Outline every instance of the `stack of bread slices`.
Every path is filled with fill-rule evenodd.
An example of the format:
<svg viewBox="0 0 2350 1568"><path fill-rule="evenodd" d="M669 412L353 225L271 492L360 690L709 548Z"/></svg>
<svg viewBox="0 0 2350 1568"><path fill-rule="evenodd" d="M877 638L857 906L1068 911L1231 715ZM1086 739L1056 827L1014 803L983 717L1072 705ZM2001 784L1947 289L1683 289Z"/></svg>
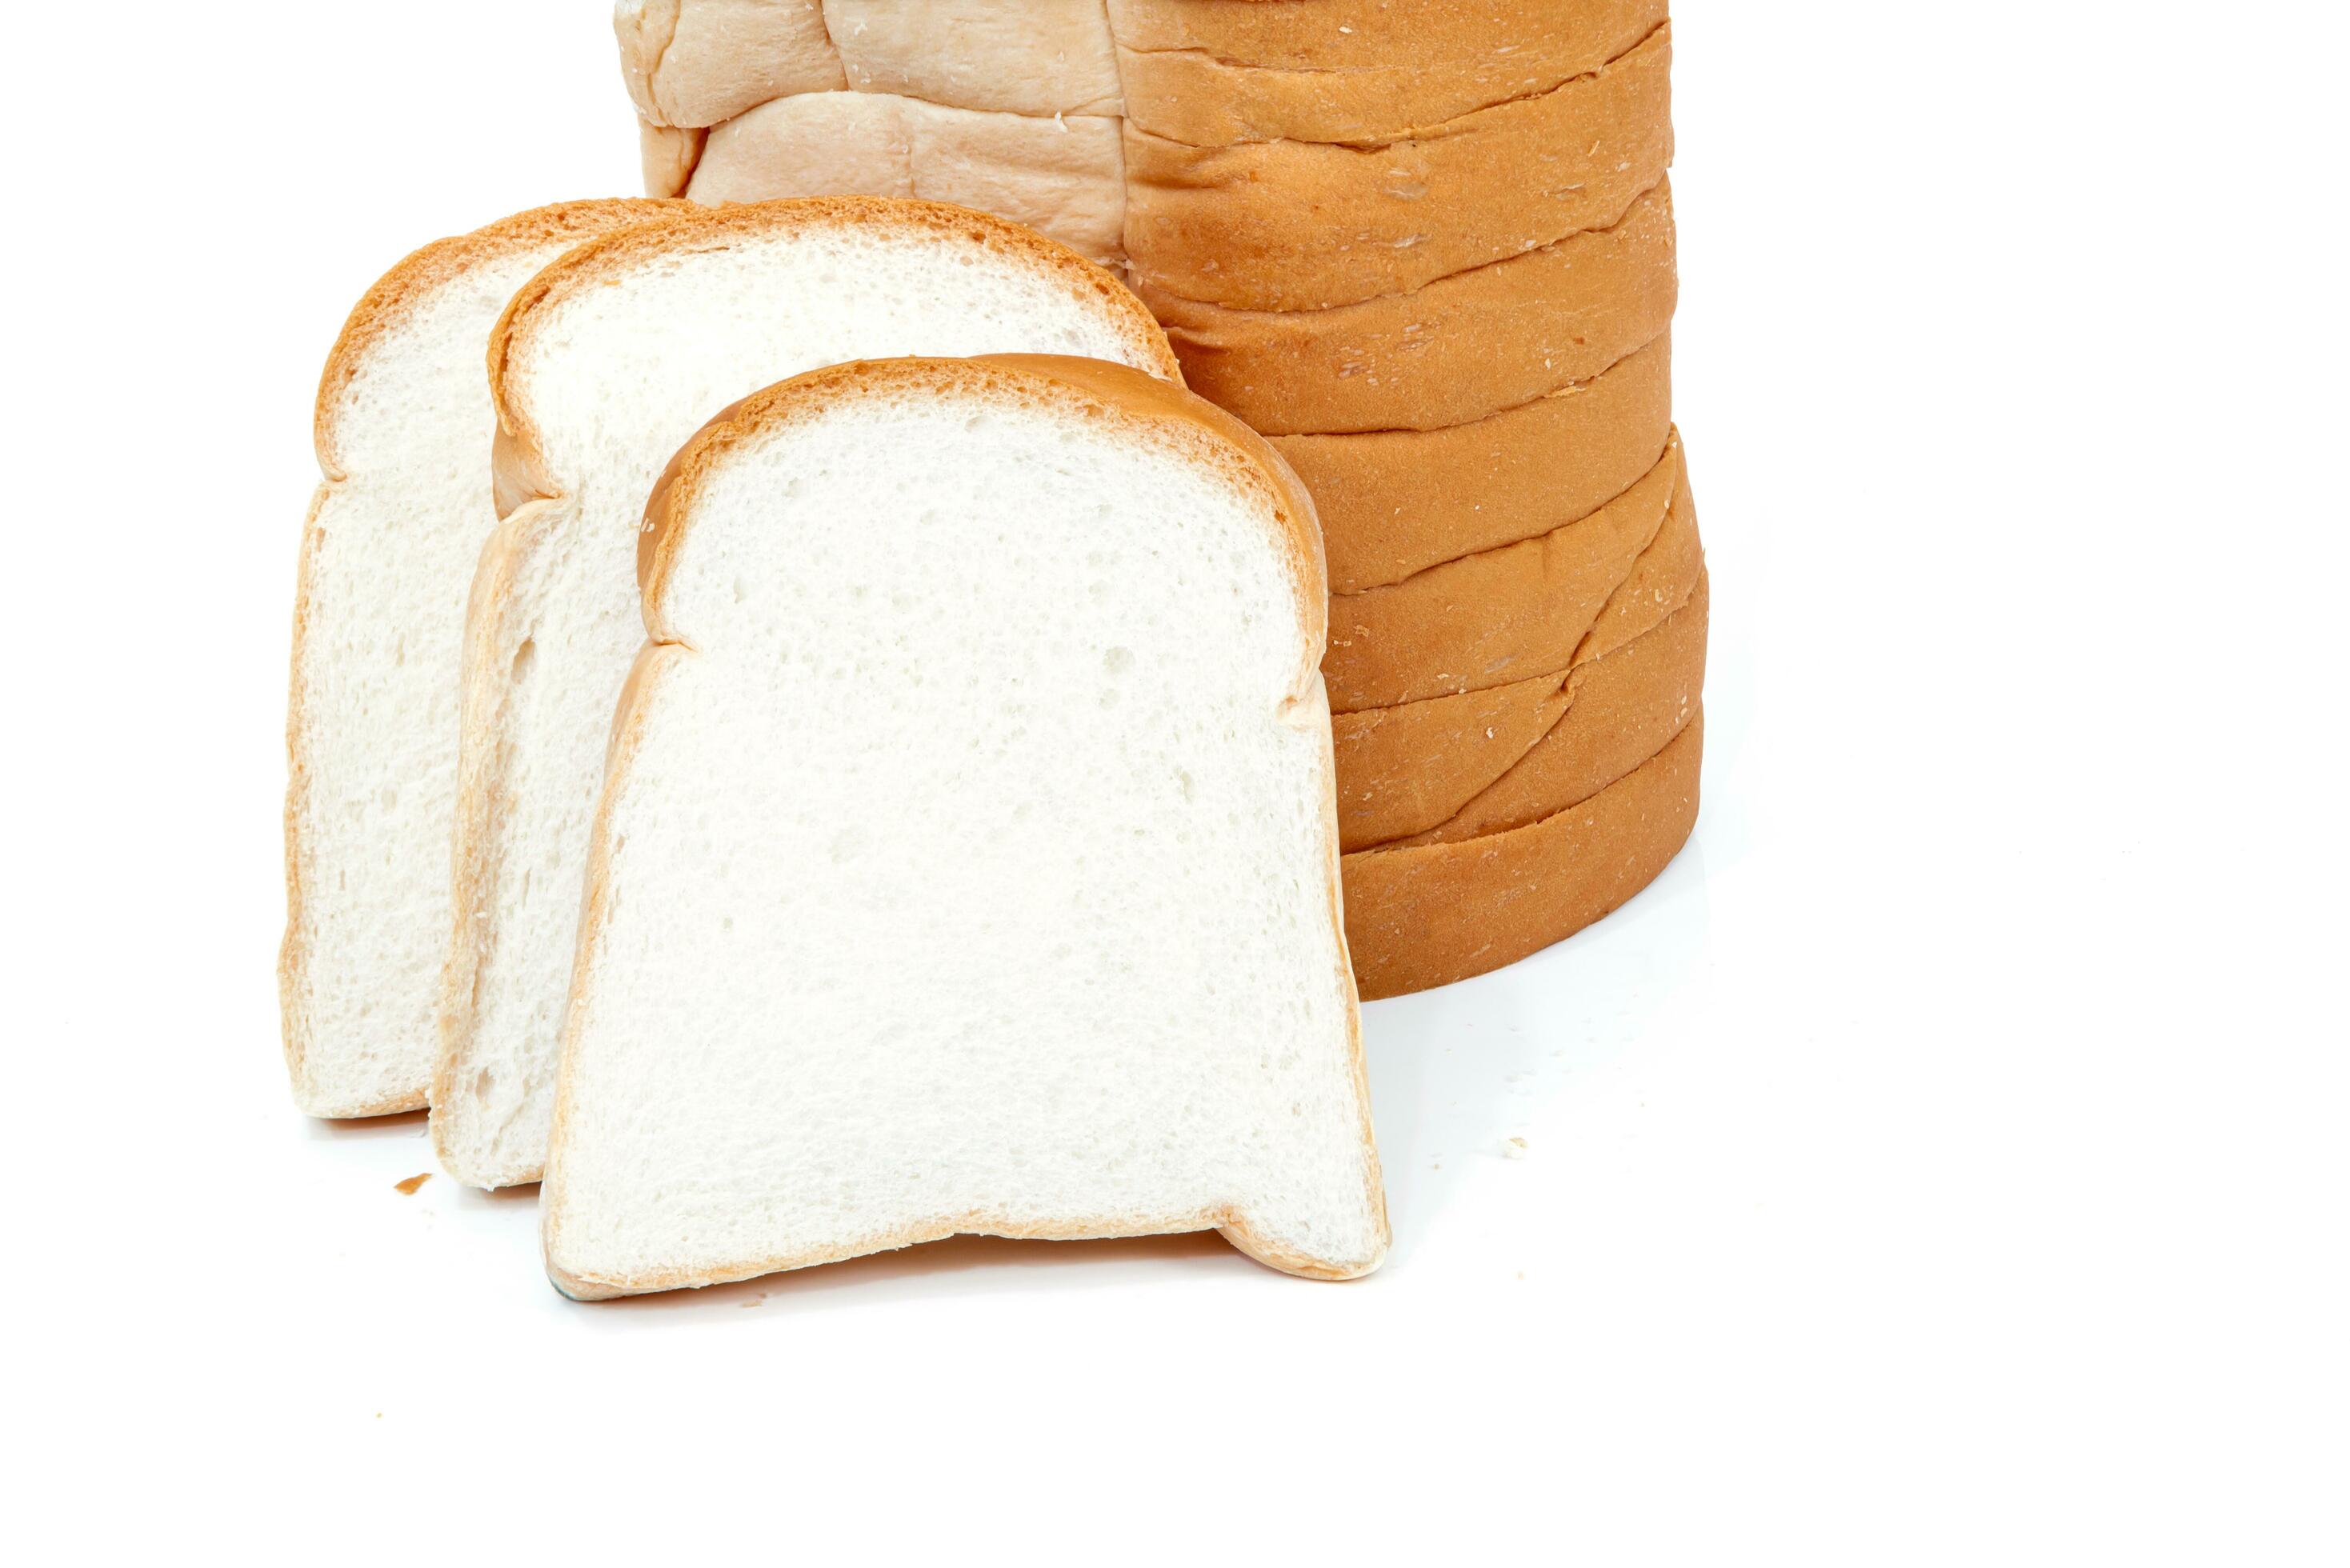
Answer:
<svg viewBox="0 0 2350 1568"><path fill-rule="evenodd" d="M1166 327L1191 387L1260 431L1305 481L1324 526L1332 597L1325 674L1335 716L1348 938L1365 997L1418 991L1507 964L1607 914L1648 883L1687 840L1697 806L1708 597L1685 461L1670 420L1669 324L1676 300L1667 4L1649 0L619 0L616 21L652 192L708 203L847 191L916 196L993 210L1043 230L1126 277Z"/></svg>
<svg viewBox="0 0 2350 1568"><path fill-rule="evenodd" d="M1388 1238L1340 904L1335 767L1321 670L1328 594L1311 499L1262 436L1185 389L1165 334L1136 296L1086 257L995 215L914 200L839 196L731 205L605 200L543 207L417 251L367 293L329 357L316 411L321 480L303 535L289 725L285 1043L296 1102L317 1116L366 1116L431 1105L434 1147L451 1175L482 1188L544 1181L546 1265L567 1293L597 1297L746 1277L964 1231L1047 1239L1217 1230L1275 1269L1346 1279L1376 1267Z"/></svg>

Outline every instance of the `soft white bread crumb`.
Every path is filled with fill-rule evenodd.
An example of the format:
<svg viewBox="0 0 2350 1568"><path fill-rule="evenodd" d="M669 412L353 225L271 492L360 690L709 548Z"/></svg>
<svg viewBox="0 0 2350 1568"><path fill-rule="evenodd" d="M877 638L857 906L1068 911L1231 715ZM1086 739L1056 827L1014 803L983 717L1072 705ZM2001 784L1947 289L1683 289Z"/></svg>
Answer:
<svg viewBox="0 0 2350 1568"><path fill-rule="evenodd" d="M1072 1238L1220 1228L1250 1254L1295 1273L1346 1278L1375 1268L1388 1243L1336 892L1329 732L1315 661L1324 595L1308 507L1217 447L1221 439L994 363L912 362L829 370L751 400L680 456L646 608L654 631L618 719L568 1021L544 1220L551 1275L581 1297L703 1284L964 1232Z"/></svg>
<svg viewBox="0 0 2350 1568"><path fill-rule="evenodd" d="M380 1115L422 1106L432 1064L440 976L450 925L449 832L457 770L457 688L465 597L482 545L496 524L487 477L495 421L481 357L489 330L515 287L580 240L659 214L657 202L608 200L542 208L421 249L384 276L355 309L330 358L317 402L316 433L323 474L303 535L288 722L290 780L286 815L289 909L281 973L286 1047L296 1105L323 1117Z"/></svg>
<svg viewBox="0 0 2350 1568"><path fill-rule="evenodd" d="M544 1159L556 1052L577 925L588 836L614 701L643 635L633 566L645 497L668 458L712 413L760 387L812 368L865 357L1026 349L1097 356L1175 375L1164 337L1137 299L1076 254L991 216L917 203L850 197L733 208L638 231L567 256L516 297L494 348L510 512L483 558L469 614L457 826L458 928L449 961L432 1130L443 1162L459 1179L488 1187L536 1180Z"/></svg>

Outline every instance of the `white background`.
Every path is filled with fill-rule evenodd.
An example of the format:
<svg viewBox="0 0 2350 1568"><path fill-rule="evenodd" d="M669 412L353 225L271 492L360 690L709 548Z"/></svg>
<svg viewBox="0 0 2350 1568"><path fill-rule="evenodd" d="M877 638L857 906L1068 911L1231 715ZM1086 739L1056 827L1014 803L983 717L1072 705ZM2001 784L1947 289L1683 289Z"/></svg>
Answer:
<svg viewBox="0 0 2350 1568"><path fill-rule="evenodd" d="M9 23L18 190L5 252L15 677L5 725L8 1123L10 1541L36 1563L111 1543L166 1553L466 1561L494 1550L859 1559L912 1549L1097 1562L1336 1552L1461 1563L1501 1551L1604 1563L2338 1563L2350 1556L2344 799L2344 21L2328 5L1681 1L1676 83L1684 290L1676 370L1715 585L1704 818L1662 881L1604 926L1499 976L1366 1010L1396 1247L1381 1274L1341 1288L1275 1276L1208 1238L1082 1246L965 1241L694 1295L583 1308L541 1278L531 1198L392 1185L433 1166L420 1118L336 1128L288 1107L275 996L286 635L316 373L352 300L409 248L530 204L635 189L635 141L600 0L328 5L40 6Z"/></svg>

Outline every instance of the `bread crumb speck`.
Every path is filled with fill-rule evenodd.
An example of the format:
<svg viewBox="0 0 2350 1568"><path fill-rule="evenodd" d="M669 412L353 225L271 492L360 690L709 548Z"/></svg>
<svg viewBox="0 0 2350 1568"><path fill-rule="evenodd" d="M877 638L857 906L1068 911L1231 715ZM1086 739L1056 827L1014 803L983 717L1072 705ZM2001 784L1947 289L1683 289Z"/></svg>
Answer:
<svg viewBox="0 0 2350 1568"><path fill-rule="evenodd" d="M1526 1157L1528 1150L1527 1141L1522 1137L1513 1137L1504 1140L1502 1146L1502 1151L1504 1157L1513 1159L1522 1159Z"/></svg>
<svg viewBox="0 0 2350 1568"><path fill-rule="evenodd" d="M395 1183L395 1190L405 1196L413 1196L431 1178L431 1172L424 1172L411 1177Z"/></svg>

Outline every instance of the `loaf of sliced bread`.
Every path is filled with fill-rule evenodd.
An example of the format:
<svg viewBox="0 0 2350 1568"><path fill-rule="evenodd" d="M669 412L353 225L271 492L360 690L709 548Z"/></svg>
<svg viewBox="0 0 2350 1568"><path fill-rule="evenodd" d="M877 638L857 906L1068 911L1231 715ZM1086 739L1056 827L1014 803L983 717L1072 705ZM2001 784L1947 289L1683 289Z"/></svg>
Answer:
<svg viewBox="0 0 2350 1568"><path fill-rule="evenodd" d="M422 248L384 275L354 309L327 363L316 404L315 438L322 477L302 536L287 735L290 764L286 825L288 917L280 965L284 1042L296 1105L312 1115L347 1118L414 1109L423 1105L433 1057L439 978L450 925L449 827L457 773L456 692L465 597L476 559L496 520L487 481L494 419L481 358L489 331L515 288L574 244L660 213L653 201L595 201L544 207Z"/></svg>
<svg viewBox="0 0 2350 1568"><path fill-rule="evenodd" d="M588 837L613 701L642 637L632 564L646 495L666 460L713 410L792 373L861 357L1035 349L1098 357L1178 377L1163 336L1133 296L1075 253L991 215L923 203L839 197L735 207L624 233L573 252L522 288L498 325L490 349L500 438L497 470L503 522L483 556L468 615L456 835L457 924L446 974L432 1129L442 1160L459 1179L487 1187L535 1180L543 1164L559 1027L577 930Z"/></svg>
<svg viewBox="0 0 2350 1568"><path fill-rule="evenodd" d="M613 725L565 1036L543 1214L549 1275L579 1298L709 1284L965 1232L1063 1239L1219 1229L1246 1253L1299 1275L1349 1278L1377 1266L1388 1241L1338 894L1327 716L1317 668L1325 594L1310 501L1266 445L1232 419L1173 385L1101 361L1015 356L845 365L806 375L733 406L681 450L654 493L639 561L649 631Z"/></svg>

